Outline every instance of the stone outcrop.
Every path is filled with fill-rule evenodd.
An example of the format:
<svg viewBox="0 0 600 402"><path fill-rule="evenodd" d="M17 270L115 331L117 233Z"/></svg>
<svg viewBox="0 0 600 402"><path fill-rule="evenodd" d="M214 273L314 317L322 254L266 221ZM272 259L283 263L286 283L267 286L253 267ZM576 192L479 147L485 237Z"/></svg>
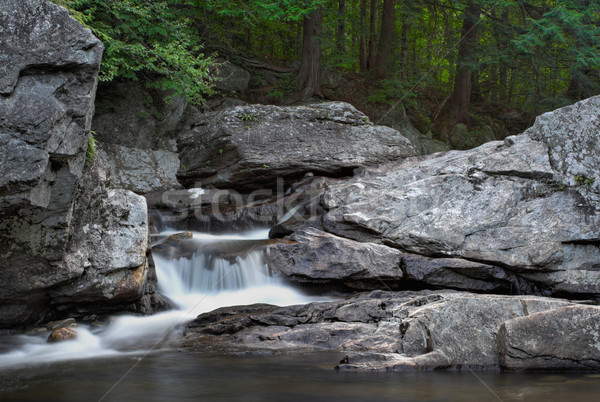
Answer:
<svg viewBox="0 0 600 402"><path fill-rule="evenodd" d="M86 172L81 182L74 210L70 240L67 250L63 258L66 268L79 274L70 282L50 291L52 306L58 310L89 310L97 314L113 310L139 310L151 311L151 300L143 300L141 306L138 302L147 292L149 297L157 296L148 277L154 275L148 251L148 218L145 198L127 190L106 188L106 165L99 157ZM137 303L137 307L131 305Z"/></svg>
<svg viewBox="0 0 600 402"><path fill-rule="evenodd" d="M401 268L401 252L386 246L359 242L334 236L315 228L308 228L296 232L288 237L289 241L276 244L270 247L266 253L266 259L272 271L277 272L296 282L304 282L324 284L340 284L355 289L367 289L388 286L396 289L403 275Z"/></svg>
<svg viewBox="0 0 600 402"><path fill-rule="evenodd" d="M406 138L396 131L388 127L371 125L365 115L347 103L332 102L305 106L280 107L269 105L254 105L239 107L220 112L200 114L191 119L178 137L179 156L182 164L177 178L187 187L216 187L249 190L275 187L277 178L298 179L308 172L330 176L350 175L355 168L401 159L416 153Z"/></svg>
<svg viewBox="0 0 600 402"><path fill-rule="evenodd" d="M543 370L562 369L597 370L600 366L600 308L596 306L584 306L576 305L537 313L527 317L519 317L503 323L497 335L498 339L501 366L508 369L517 370L529 369L534 370Z"/></svg>
<svg viewBox="0 0 600 402"><path fill-rule="evenodd" d="M62 258L67 246L72 209L77 184L83 170L97 82L97 78L103 47L100 41L67 14L64 9L46 1L38 0L8 0L0 3L0 65L0 163L2 170L0 177L0 295L0 325L34 319L23 303L40 303L36 298L47 289L77 277L79 273L65 268Z"/></svg>
<svg viewBox="0 0 600 402"><path fill-rule="evenodd" d="M155 281L151 258L147 257L148 227L145 199L129 191L108 189L106 185L106 169L101 157L86 167L86 154L103 45L90 32L69 16L66 10L45 0L8 0L0 3L0 163L2 170L0 182L0 327L18 326L60 318L68 314L77 316L125 310L148 312L161 301L155 293Z"/></svg>
<svg viewBox="0 0 600 402"><path fill-rule="evenodd" d="M596 96L557 110L549 112L537 117L534 125L525 132L529 137L548 145L549 159L555 173L559 175L563 181L571 185L590 189L590 195L595 195L595 200L599 201L598 194L600 190L600 171L599 167L600 153L599 137L600 129L600 97Z"/></svg>
<svg viewBox="0 0 600 402"><path fill-rule="evenodd" d="M176 153L164 150L147 150L136 148L132 148L111 144L101 144L100 152L109 163L110 183L112 187L127 189L139 194L144 194L159 190L167 190L181 188L175 176L179 168L179 159Z"/></svg>
<svg viewBox="0 0 600 402"><path fill-rule="evenodd" d="M99 86L96 104L96 113L93 119L92 128L102 153L109 163L111 186L126 189L142 194L154 191L181 188L176 176L180 166L174 133L181 122L189 105L182 97L169 98L169 94L162 91L147 89L139 82L111 82Z"/></svg>
<svg viewBox="0 0 600 402"><path fill-rule="evenodd" d="M537 353L541 360L546 352L551 356L562 356L563 360L556 359L544 368L573 368L568 356L585 361L586 368L599 369L597 338L597 318L600 308L572 303L566 300L529 296L476 295L468 293L443 291L401 292L376 291L368 294L360 294L345 300L317 303L301 306L280 307L265 305L224 308L200 315L186 330L183 345L190 350L217 351L259 350L266 351L288 351L327 350L348 352L338 367L358 370L475 369L518 368L506 359L525 343L530 345L522 353ZM585 324L585 316L594 317L591 323ZM566 318L557 320L540 318L562 316ZM524 331L535 328L531 338ZM565 316L580 318L572 323ZM562 342L571 339L585 342ZM555 333L555 337L541 335ZM529 367L544 367L538 364Z"/></svg>
<svg viewBox="0 0 600 402"><path fill-rule="evenodd" d="M593 186L568 183L564 171L555 169L551 160L556 148L563 149L558 137L542 141L527 134L508 138L503 142L491 142L473 150L405 160L401 162L367 169L355 178L330 186L324 196L324 207L327 212L323 219L323 228L334 234L363 241L383 243L408 253L433 258L468 260L475 264L465 270L473 276L489 276L491 271L499 270L529 282L525 287L541 289L556 295L567 294L600 295L600 204L594 200L597 195ZM597 143L587 151L591 155L599 155Z"/></svg>

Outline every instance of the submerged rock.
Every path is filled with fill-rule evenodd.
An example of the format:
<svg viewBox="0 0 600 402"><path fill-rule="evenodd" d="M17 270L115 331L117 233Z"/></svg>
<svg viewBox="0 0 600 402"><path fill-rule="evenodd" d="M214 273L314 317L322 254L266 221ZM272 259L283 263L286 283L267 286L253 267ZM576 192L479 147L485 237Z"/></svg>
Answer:
<svg viewBox="0 0 600 402"><path fill-rule="evenodd" d="M187 327L183 341L184 348L197 351L215 351L263 350L293 352L311 350L331 350L349 353L338 366L347 369L371 370L462 369L466 368L481 369L514 368L514 364L508 362L507 356L529 342L531 346L526 351L535 349L541 358L545 350L560 346L553 354L560 357L544 367L533 360L520 360L520 368L582 368L573 364L568 358L584 360L587 368L600 369L597 347L592 340L600 322L598 315L599 308L574 303L566 300L529 296L497 296L444 291L400 292L375 291L369 294L360 294L344 300L285 307L264 305L224 308L201 315ZM542 317L560 316L566 314L564 320L543 320ZM581 317L573 323L567 319L566 315ZM532 341L526 330L535 327ZM586 342L561 342L579 339Z"/></svg>
<svg viewBox="0 0 600 402"><path fill-rule="evenodd" d="M238 107L220 112L198 114L189 121L177 141L182 167L178 174L179 181L187 187L218 187L253 190L266 187L271 188L275 186L276 178L295 179L302 177L307 171L328 176L350 175L355 168L404 158L416 154L410 142L398 132L388 127L371 125L365 115L347 103L331 102L306 106L279 107L270 105L254 105Z"/></svg>

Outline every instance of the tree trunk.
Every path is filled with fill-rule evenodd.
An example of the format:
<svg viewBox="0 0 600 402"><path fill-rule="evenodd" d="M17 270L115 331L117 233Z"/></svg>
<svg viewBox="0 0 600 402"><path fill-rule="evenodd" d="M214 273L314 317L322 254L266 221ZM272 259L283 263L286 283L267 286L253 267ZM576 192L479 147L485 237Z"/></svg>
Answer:
<svg viewBox="0 0 600 402"><path fill-rule="evenodd" d="M408 32L410 28L406 12L402 13L402 23L400 43L400 57L401 77L403 81L407 81L409 77L408 70Z"/></svg>
<svg viewBox="0 0 600 402"><path fill-rule="evenodd" d="M346 29L345 22L346 4L346 0L339 0L338 7L337 23L336 36L336 49L338 53L338 58L342 59L346 51Z"/></svg>
<svg viewBox="0 0 600 402"><path fill-rule="evenodd" d="M395 4L395 0L383 0L382 22L380 36L374 70L373 71L375 78L385 78L389 75L391 60L392 47L394 36Z"/></svg>
<svg viewBox="0 0 600 402"><path fill-rule="evenodd" d="M368 67L369 71L373 70L375 66L376 52L376 46L377 24L377 0L370 0L370 10L369 33L369 46Z"/></svg>
<svg viewBox="0 0 600 402"><path fill-rule="evenodd" d="M359 67L361 72L367 71L367 53L366 30L366 6L367 0L360 0L360 26L359 49Z"/></svg>
<svg viewBox="0 0 600 402"><path fill-rule="evenodd" d="M508 45L508 38L503 33L501 29L497 29L495 34L496 34L498 45L498 49L501 56L501 59L498 64L498 86L495 91L495 101L499 103L506 102L506 96L508 83L507 80L507 64L504 59ZM502 23L507 27L509 23L509 9L506 8L501 15Z"/></svg>
<svg viewBox="0 0 600 402"><path fill-rule="evenodd" d="M475 47L477 39L477 22L479 14L479 7L471 2L469 2L467 7L464 11L460 43L459 42L453 93L450 104L450 116L449 125L460 123L469 124L469 111L471 90L472 68L469 64L473 62L475 58Z"/></svg>
<svg viewBox="0 0 600 402"><path fill-rule="evenodd" d="M303 19L303 42L300 68L297 79L298 84L302 90L302 99L305 100L313 96L323 97L320 86L320 57L321 51L320 47L321 43L320 37L322 30L322 26L323 16L321 9L314 11Z"/></svg>

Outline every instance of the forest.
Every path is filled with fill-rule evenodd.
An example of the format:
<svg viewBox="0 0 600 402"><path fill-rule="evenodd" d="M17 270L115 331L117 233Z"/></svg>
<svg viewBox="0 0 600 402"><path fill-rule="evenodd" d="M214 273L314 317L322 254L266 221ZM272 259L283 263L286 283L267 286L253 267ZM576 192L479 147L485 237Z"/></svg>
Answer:
<svg viewBox="0 0 600 402"><path fill-rule="evenodd" d="M347 101L377 120L389 109L403 107L417 129L440 139L449 128L460 123L471 127L490 125L497 139L516 133L530 125L536 115L600 93L600 0L427 0L418 2L394 0L110 0L55 0L57 4L67 7L74 17L92 29L106 46L99 80L133 79L184 96L192 103L201 104L217 92L214 87L220 61L226 59L247 69L252 75L250 90L252 100L264 103L287 103L315 98Z"/></svg>

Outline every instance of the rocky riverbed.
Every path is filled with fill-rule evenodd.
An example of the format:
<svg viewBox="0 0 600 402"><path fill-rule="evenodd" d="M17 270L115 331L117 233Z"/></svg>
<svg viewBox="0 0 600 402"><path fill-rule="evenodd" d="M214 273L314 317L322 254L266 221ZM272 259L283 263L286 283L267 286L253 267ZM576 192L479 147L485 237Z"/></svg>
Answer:
<svg viewBox="0 0 600 402"><path fill-rule="evenodd" d="M91 321L98 315L126 312L148 315L169 307L158 293L149 235L166 222L174 229L224 231L269 227L271 240L258 247L270 271L293 284L338 290L338 301L283 307L264 305L230 307L204 314L191 322L178 343L183 349L197 351L268 351L327 350L345 353L339 368L368 369L599 369L600 355L600 131L600 96L540 116L526 132L467 151L449 151L421 157L401 131L371 123L359 110L343 102L319 102L294 106L239 105L208 112L178 99L143 121L145 89L134 83L116 83L98 95L99 112L93 117L102 44L60 7L43 0L6 0L0 4L0 25L7 40L0 43L0 59L9 61L0 72L0 162L0 328L15 328L70 317ZM100 141L100 155L85 163L90 129L94 128ZM163 247L185 247L190 236L176 239ZM224 259L239 253L231 247L218 250Z"/></svg>

